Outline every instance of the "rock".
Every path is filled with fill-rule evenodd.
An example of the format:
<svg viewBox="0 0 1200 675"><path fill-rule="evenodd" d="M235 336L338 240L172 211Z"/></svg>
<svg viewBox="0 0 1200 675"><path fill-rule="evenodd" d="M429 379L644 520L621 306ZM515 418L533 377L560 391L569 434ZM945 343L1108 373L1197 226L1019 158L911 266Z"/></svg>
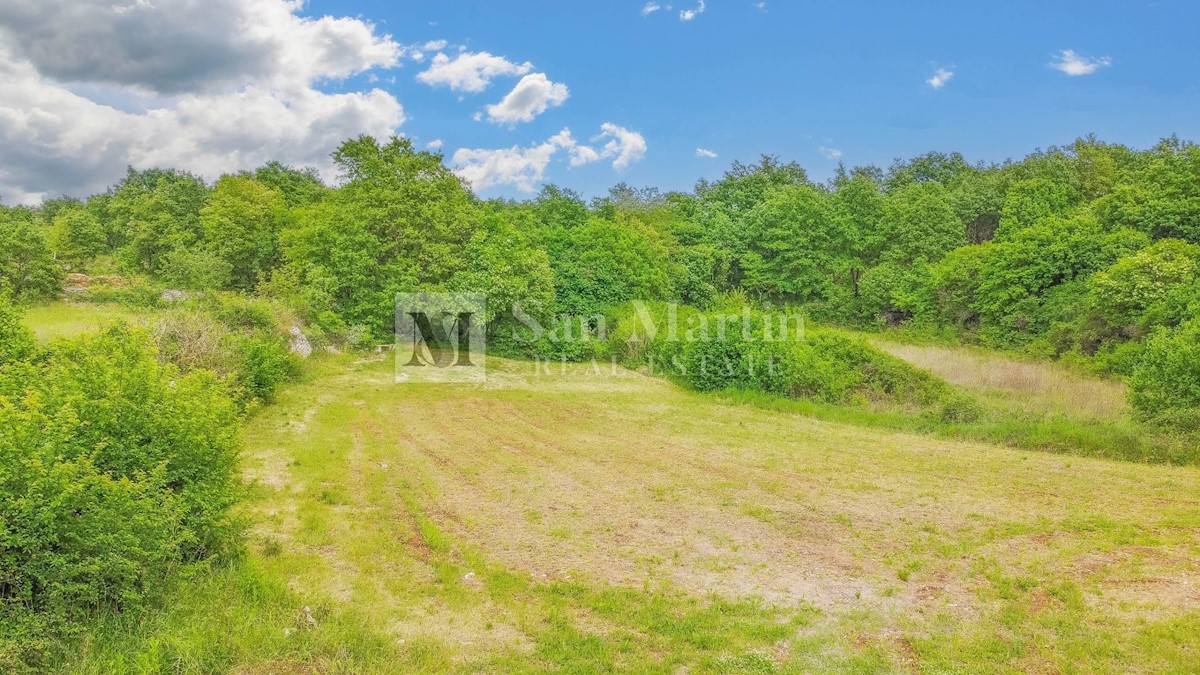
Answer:
<svg viewBox="0 0 1200 675"><path fill-rule="evenodd" d="M309 627L317 627L317 622L313 616L310 607L306 606L303 608L304 614L304 618L306 622Z"/></svg>
<svg viewBox="0 0 1200 675"><path fill-rule="evenodd" d="M164 290L161 296L161 300L171 302L181 301L189 299L190 295L186 291L178 290Z"/></svg>
<svg viewBox="0 0 1200 675"><path fill-rule="evenodd" d="M310 357L313 351L311 343L307 337L298 326L293 326L290 330L291 339L290 346L290 351L306 359Z"/></svg>

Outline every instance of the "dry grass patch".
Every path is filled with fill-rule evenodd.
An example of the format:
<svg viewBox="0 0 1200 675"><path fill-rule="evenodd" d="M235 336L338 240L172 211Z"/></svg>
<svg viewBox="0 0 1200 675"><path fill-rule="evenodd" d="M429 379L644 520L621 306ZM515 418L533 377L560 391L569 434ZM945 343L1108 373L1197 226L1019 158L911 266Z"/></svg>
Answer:
<svg viewBox="0 0 1200 675"><path fill-rule="evenodd" d="M963 347L901 344L874 339L873 343L878 347L950 382L1012 409L1030 412L1058 412L1071 415L1098 418L1112 418L1124 416L1128 411L1125 385L1121 382L1086 376L1050 362L1025 360Z"/></svg>

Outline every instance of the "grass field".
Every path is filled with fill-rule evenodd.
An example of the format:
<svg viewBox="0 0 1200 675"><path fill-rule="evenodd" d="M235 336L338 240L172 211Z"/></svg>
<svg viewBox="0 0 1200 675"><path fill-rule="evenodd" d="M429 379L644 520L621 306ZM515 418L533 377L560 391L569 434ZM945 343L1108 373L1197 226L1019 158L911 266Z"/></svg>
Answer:
<svg viewBox="0 0 1200 675"><path fill-rule="evenodd" d="M254 417L246 433L245 475L252 486L244 513L250 524L248 555L232 567L199 571L158 611L103 623L61 667L64 672L747 672L1193 672L1200 661L1200 471L1188 467L1148 466L1009 449L827 421L696 393L625 370L598 372L580 365L538 376L532 363L494 359L487 386L395 385L391 363L346 355L314 361L312 378Z"/></svg>
<svg viewBox="0 0 1200 675"><path fill-rule="evenodd" d="M121 320L132 322L144 322L150 310L137 310L114 304L73 303L60 301L46 304L35 305L24 310L24 322L35 334L39 340L46 340L58 337L68 337L95 330L105 324Z"/></svg>

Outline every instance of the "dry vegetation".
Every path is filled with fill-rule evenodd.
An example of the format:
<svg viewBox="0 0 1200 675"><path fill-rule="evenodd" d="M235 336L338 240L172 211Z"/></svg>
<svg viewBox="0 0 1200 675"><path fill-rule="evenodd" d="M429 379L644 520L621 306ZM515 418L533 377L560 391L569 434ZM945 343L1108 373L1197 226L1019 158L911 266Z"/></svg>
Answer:
<svg viewBox="0 0 1200 675"><path fill-rule="evenodd" d="M880 348L915 365L928 370L951 383L965 388L986 399L1014 410L1033 412L1055 412L1075 416L1098 418L1120 417L1128 412L1125 385L1118 381L1101 379L1080 374L1053 363L1007 356L972 348L905 344L875 339L873 343Z"/></svg>

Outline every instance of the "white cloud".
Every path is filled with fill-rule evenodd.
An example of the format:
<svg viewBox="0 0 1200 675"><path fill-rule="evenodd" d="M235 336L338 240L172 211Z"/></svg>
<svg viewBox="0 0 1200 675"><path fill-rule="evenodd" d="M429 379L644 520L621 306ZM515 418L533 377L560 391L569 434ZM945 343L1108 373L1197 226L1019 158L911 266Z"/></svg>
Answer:
<svg viewBox="0 0 1200 675"><path fill-rule="evenodd" d="M696 157L701 158L713 159L718 157L717 153L711 150L703 148L697 148L695 152Z"/></svg>
<svg viewBox="0 0 1200 675"><path fill-rule="evenodd" d="M694 9L682 10L679 15L680 21L690 21L706 11L706 5L705 0L698 0L697 7Z"/></svg>
<svg viewBox="0 0 1200 675"><path fill-rule="evenodd" d="M948 83L953 78L955 73L951 70L948 70L944 68L939 68L926 82L930 87L936 90L940 89Z"/></svg>
<svg viewBox="0 0 1200 675"><path fill-rule="evenodd" d="M316 166L333 178L329 154L343 139L365 133L386 137L405 121L403 107L391 94L378 90L331 94L316 89L317 82L396 65L405 49L364 21L346 18L309 19L295 15L302 3L285 0L214 0L205 4L181 0L133 0L117 9L108 1L8 0L0 5L0 144L5 159L0 167L0 195L7 201L33 202L49 194L85 195L103 190L123 173L125 167L180 167L213 178L223 172L246 169L272 159Z"/></svg>
<svg viewBox="0 0 1200 675"><path fill-rule="evenodd" d="M481 191L498 185L511 185L524 192L531 192L542 179L552 158L559 150L570 147L575 144L569 130L565 130L543 143L526 148L515 146L503 149L458 149L453 156L453 162L458 165L456 173L469 183L474 190Z"/></svg>
<svg viewBox="0 0 1200 675"><path fill-rule="evenodd" d="M543 73L533 73L522 78L510 93L498 104L487 106L488 121L499 124L513 124L531 121L550 107L559 107L569 98L569 88L564 84L552 82Z"/></svg>
<svg viewBox="0 0 1200 675"><path fill-rule="evenodd" d="M525 75L533 70L532 64L527 62L522 64L513 63L502 57L493 55L487 52L462 52L452 59L443 53L436 54L429 68L416 76L419 81L432 86L446 86L455 91L475 93L485 91L496 77Z"/></svg>
<svg viewBox="0 0 1200 675"><path fill-rule="evenodd" d="M753 6L757 9L761 11L766 11L767 7L767 3L764 1L754 2Z"/></svg>
<svg viewBox="0 0 1200 675"><path fill-rule="evenodd" d="M841 159L843 155L843 151L836 148L826 147L822 146L817 149L822 155L828 159L833 160Z"/></svg>
<svg viewBox="0 0 1200 675"><path fill-rule="evenodd" d="M1050 63L1050 67L1060 71L1070 76L1078 76L1089 75L1101 68L1110 66L1112 62L1110 57L1091 58L1078 54L1072 50L1063 50L1057 56L1057 61Z"/></svg>
<svg viewBox="0 0 1200 675"><path fill-rule="evenodd" d="M444 145L444 141L441 139L436 139L426 143L425 147L429 150L440 150Z"/></svg>
<svg viewBox="0 0 1200 675"><path fill-rule="evenodd" d="M601 126L602 132L595 140L609 139L600 152L600 156L604 158L615 157L613 168L620 171L642 158L647 150L647 143L641 134L611 123L606 123Z"/></svg>
<svg viewBox="0 0 1200 675"><path fill-rule="evenodd" d="M645 4L641 12L642 16L647 16L665 8L656 2L650 1ZM666 8L669 10L669 7Z"/></svg>
<svg viewBox="0 0 1200 675"><path fill-rule="evenodd" d="M531 192L544 177L546 170L554 156L564 150L568 153L570 166L578 167L604 159L613 158L613 168L619 171L642 158L646 153L647 145L642 135L611 123L604 123L594 141L609 140L600 150L577 143L569 129L564 129L545 142L524 148L519 146L497 149L458 149L451 159L458 166L454 171L478 191L501 185L513 186L520 191Z"/></svg>

